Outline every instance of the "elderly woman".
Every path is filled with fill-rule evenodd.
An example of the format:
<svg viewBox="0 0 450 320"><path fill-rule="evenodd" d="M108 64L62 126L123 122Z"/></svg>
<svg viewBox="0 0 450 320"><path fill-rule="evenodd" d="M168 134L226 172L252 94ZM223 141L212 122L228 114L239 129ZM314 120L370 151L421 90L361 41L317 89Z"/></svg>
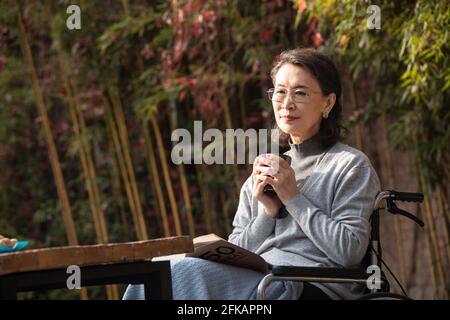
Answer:
<svg viewBox="0 0 450 320"><path fill-rule="evenodd" d="M380 189L379 179L366 155L360 151L340 142L341 86L339 74L332 60L312 49L296 49L283 52L275 59L271 73L274 87L267 92L272 103L281 145L290 146L285 154L291 156L291 165L277 155L271 154L260 155L255 160L252 173L242 186L238 208L233 223L234 228L228 240L260 255L270 264L279 265L356 268L363 258L368 246L370 229L369 219L375 198ZM175 299L254 299L263 274L250 270L194 258L185 258L171 261L173 294ZM284 281L271 283L266 291L266 299L346 299L356 297L362 290L361 286L346 284L327 284ZM128 286L124 299L143 298L142 286ZM263 192L266 185L271 185L275 193Z"/></svg>

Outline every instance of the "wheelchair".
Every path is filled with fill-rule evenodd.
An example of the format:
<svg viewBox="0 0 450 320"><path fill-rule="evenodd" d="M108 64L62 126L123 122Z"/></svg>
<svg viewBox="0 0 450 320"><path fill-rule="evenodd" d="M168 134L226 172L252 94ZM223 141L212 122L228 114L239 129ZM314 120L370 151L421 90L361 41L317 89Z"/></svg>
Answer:
<svg viewBox="0 0 450 320"><path fill-rule="evenodd" d="M271 272L264 277L259 283L257 291L257 296L259 300L264 300L266 287L273 281L301 281L307 283L315 282L320 283L357 283L365 286L365 291L363 295L357 298L357 300L406 300L410 299L397 279L382 259L382 251L379 234L380 210L386 209L388 213L401 215L412 220L420 226L424 227L424 222L412 214L397 207L396 201L416 202L421 203L424 197L421 193L400 192L392 190L378 192L374 204L374 208L370 219L371 227L371 234L368 248L359 268L354 269L316 267L286 266L272 266ZM402 290L403 295L391 293L389 283L382 268L383 263L384 264ZM372 273L368 272L370 266L376 266L380 272L380 277L372 277ZM386 206L382 207L385 202Z"/></svg>

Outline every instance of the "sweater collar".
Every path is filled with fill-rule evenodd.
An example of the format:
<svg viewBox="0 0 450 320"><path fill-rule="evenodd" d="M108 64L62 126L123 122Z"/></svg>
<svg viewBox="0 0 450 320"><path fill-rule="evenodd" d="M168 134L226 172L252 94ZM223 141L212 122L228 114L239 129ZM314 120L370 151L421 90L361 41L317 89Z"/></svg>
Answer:
<svg viewBox="0 0 450 320"><path fill-rule="evenodd" d="M290 149L294 151L300 155L302 157L319 154L323 152L325 149L318 139L318 134L317 134L300 143L296 144L292 142L291 138L289 138L289 143Z"/></svg>

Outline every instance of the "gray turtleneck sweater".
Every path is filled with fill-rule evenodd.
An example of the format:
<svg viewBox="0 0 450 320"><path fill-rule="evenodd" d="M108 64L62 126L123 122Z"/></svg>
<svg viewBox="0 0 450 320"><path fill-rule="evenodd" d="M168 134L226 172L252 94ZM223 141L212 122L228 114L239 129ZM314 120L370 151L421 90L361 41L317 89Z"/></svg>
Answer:
<svg viewBox="0 0 450 320"><path fill-rule="evenodd" d="M288 214L285 218L274 219L267 216L261 203L252 196L253 182L250 176L244 183L241 189L239 205L233 223L234 230L229 237L229 241L261 255L268 263L275 265L357 268L365 254L368 246L370 231L369 218L372 212L375 198L380 189L379 179L368 158L364 153L345 144L339 142L325 149L314 137L299 144L290 144L290 149L285 154L290 155L300 193L289 201L285 207ZM313 283L334 299L349 299L354 298L361 293L361 286L350 284Z"/></svg>

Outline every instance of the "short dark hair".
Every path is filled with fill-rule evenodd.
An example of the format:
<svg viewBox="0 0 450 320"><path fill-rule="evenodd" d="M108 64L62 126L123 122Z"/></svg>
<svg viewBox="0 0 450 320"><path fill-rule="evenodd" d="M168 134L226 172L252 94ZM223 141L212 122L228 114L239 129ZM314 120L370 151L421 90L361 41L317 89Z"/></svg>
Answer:
<svg viewBox="0 0 450 320"><path fill-rule="evenodd" d="M326 119L322 118L318 134L314 137L325 147L331 146L342 139L342 131L346 129L340 124L342 110L341 97L342 91L339 73L335 65L331 59L312 48L297 48L281 52L275 59L270 74L274 85L276 75L280 68L285 64L289 63L306 69L315 77L319 84L323 95L327 95L334 92L336 96L336 101L334 106ZM274 129L278 130L280 146L288 146L290 135L282 132L275 121Z"/></svg>

